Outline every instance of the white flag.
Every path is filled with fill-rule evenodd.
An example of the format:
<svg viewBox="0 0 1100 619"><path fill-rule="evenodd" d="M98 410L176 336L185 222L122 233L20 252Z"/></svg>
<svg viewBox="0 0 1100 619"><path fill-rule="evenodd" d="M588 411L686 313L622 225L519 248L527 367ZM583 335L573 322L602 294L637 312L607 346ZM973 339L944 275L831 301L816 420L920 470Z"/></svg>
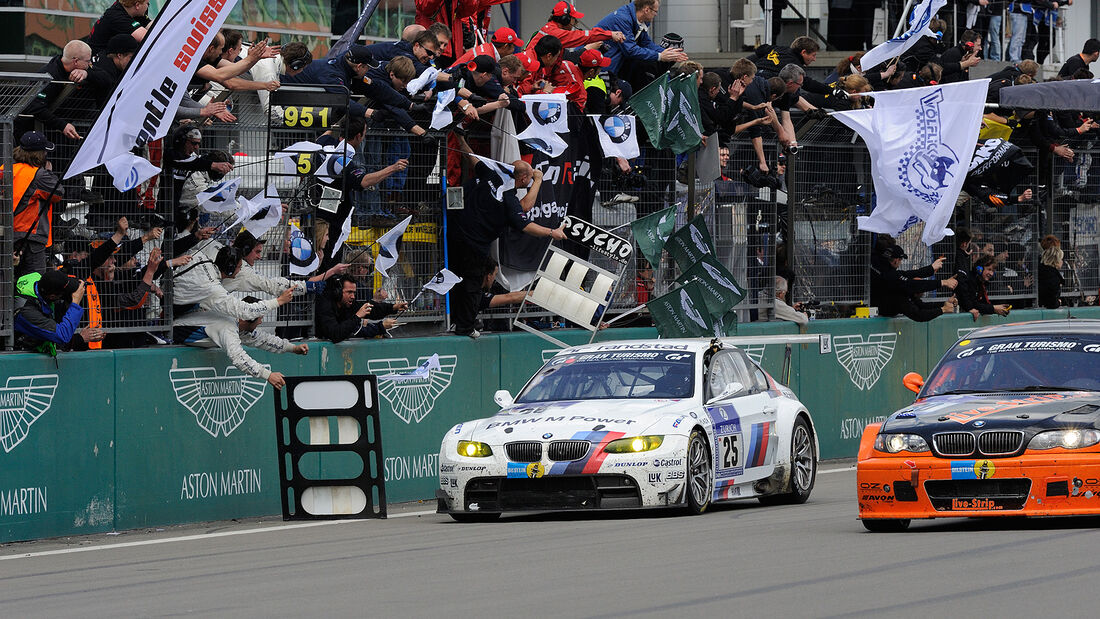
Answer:
<svg viewBox="0 0 1100 619"><path fill-rule="evenodd" d="M110 160L105 163L106 168L112 179L114 187L121 192L125 192L135 188L153 176L161 172L161 169L155 166L144 158L135 155L129 152L125 152Z"/></svg>
<svg viewBox="0 0 1100 619"><path fill-rule="evenodd" d="M336 256L338 252L350 236L352 229L352 219L353 211L349 211L341 226L340 233L333 248L333 255Z"/></svg>
<svg viewBox="0 0 1100 619"><path fill-rule="evenodd" d="M442 295L447 293L454 285L463 281L462 278L445 268L439 271L431 280L422 287L428 289Z"/></svg>
<svg viewBox="0 0 1100 619"><path fill-rule="evenodd" d="M410 372L397 374L397 373L386 374L378 377L379 380L399 381L429 378L432 370L441 370L441 366L438 353L435 353Z"/></svg>
<svg viewBox="0 0 1100 619"><path fill-rule="evenodd" d="M344 167L350 162L356 153L355 149L347 144L343 139L336 145L323 147L323 151L327 155L317 169L315 174L316 178L327 184L333 183L335 179L341 176Z"/></svg>
<svg viewBox="0 0 1100 619"><path fill-rule="evenodd" d="M568 133L567 100L565 94L537 94L523 96L522 100L526 103L527 113L531 123L517 138L530 146L552 157L560 156L568 145L558 133Z"/></svg>
<svg viewBox="0 0 1100 619"><path fill-rule="evenodd" d="M269 230L280 223L282 216L282 204L278 193L274 186L269 184L266 191L262 190L253 197L250 201L259 205L255 210L257 215L267 209L266 215L259 219L251 218L244 220L243 227L251 233L255 238L259 238Z"/></svg>
<svg viewBox="0 0 1100 619"><path fill-rule="evenodd" d="M164 137L168 132L191 78L201 63L202 55L219 32L224 21L236 4L236 0L173 0L154 23L143 44L129 64L126 72L86 137L65 173L65 179L94 168L152 140Z"/></svg>
<svg viewBox="0 0 1100 619"><path fill-rule="evenodd" d="M408 82L407 87L407 91L409 95L413 95L433 83L440 72L436 67L429 67L418 76ZM453 93L453 89L450 91Z"/></svg>
<svg viewBox="0 0 1100 619"><path fill-rule="evenodd" d="M275 154L272 159L283 159L284 174L293 175L301 168L307 168L311 165L309 161L313 154L323 149L322 145L309 141L301 141L291 145L286 149Z"/></svg>
<svg viewBox="0 0 1100 619"><path fill-rule="evenodd" d="M494 189L494 196L497 201L502 201L504 193L515 188L515 181L513 176L515 169L512 165L477 155L472 155L477 159L486 165L490 171L496 178L487 180Z"/></svg>
<svg viewBox="0 0 1100 619"><path fill-rule="evenodd" d="M834 113L836 117L858 133L866 142L870 155L877 204L870 217L858 217L858 227L863 230L896 235L919 221L925 221L922 241L929 246L952 233L947 227L975 150L989 79L982 79L943 85L875 93L875 106L871 109Z"/></svg>
<svg viewBox="0 0 1100 619"><path fill-rule="evenodd" d="M637 139L636 120L634 116L628 115L589 115L589 117L596 126L600 141L605 157L614 157L626 159L632 159L640 156L640 150Z"/></svg>
<svg viewBox="0 0 1100 619"><path fill-rule="evenodd" d="M910 19L908 31L877 46L866 53L860 60L860 66L862 70L866 71L885 61L901 55L916 43L923 36L935 36L928 26L939 10L945 5L947 0L924 0L914 8Z"/></svg>
<svg viewBox="0 0 1100 619"><path fill-rule="evenodd" d="M378 255L375 264L376 271L388 278L387 270L397 263L398 257L397 244L403 235L405 230L412 220L411 214L396 226L381 236L377 241L379 246Z"/></svg>
<svg viewBox="0 0 1100 619"><path fill-rule="evenodd" d="M231 211L238 207L237 202L237 193L242 179L238 177L230 179L224 179L210 186L205 190L196 195L197 205L209 213L223 213Z"/></svg>
<svg viewBox="0 0 1100 619"><path fill-rule="evenodd" d="M291 274L299 276L310 276L320 267L320 256L314 250L312 242L304 235L296 222L290 221L290 235L289 264Z"/></svg>
<svg viewBox="0 0 1100 619"><path fill-rule="evenodd" d="M437 93L436 105L433 111L430 129L441 129L450 124L453 120L453 114L447 107L455 99L455 89L450 89Z"/></svg>

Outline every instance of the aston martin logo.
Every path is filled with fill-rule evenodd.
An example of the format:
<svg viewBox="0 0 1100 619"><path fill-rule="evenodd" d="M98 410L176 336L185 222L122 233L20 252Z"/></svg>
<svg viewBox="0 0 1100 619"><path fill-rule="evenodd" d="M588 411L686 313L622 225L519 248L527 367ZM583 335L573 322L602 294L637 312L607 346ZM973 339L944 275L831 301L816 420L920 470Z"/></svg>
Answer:
<svg viewBox="0 0 1100 619"><path fill-rule="evenodd" d="M432 411L436 400L450 385L457 362L457 356L453 355L438 356L439 368L433 367L422 375L410 376L418 367L430 360L429 356L420 357L414 365L406 358L373 359L368 361L368 369L371 373L379 376L378 389L380 394L390 405L394 413L407 424L418 423ZM402 380L385 379L382 375L402 375L410 375Z"/></svg>
<svg viewBox="0 0 1100 619"><path fill-rule="evenodd" d="M897 333L870 334L865 341L862 335L833 336L832 341L839 362L847 371L853 384L861 390L870 390L880 378L882 370L891 360L896 343Z"/></svg>
<svg viewBox="0 0 1100 619"><path fill-rule="evenodd" d="M212 367L174 369L169 373L177 401L194 415L199 426L213 437L228 436L243 423L247 412L263 395L267 384L265 380L242 374L234 367L227 368L224 375L219 375L217 369Z"/></svg>
<svg viewBox="0 0 1100 619"><path fill-rule="evenodd" d="M27 437L31 425L49 409L59 380L58 374L8 377L4 387L0 389L0 443L6 453L11 451Z"/></svg>

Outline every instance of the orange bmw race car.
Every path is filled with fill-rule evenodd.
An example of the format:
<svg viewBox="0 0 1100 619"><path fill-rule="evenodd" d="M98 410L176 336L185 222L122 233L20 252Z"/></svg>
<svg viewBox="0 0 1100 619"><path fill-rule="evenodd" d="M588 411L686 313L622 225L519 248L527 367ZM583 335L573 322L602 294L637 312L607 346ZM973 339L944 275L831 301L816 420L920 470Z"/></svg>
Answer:
<svg viewBox="0 0 1100 619"><path fill-rule="evenodd" d="M915 372L905 376L906 386L919 393L914 403L890 415L885 421L868 425L861 439L857 467L859 518L869 531L902 531L916 518L1077 515L1100 514L1100 320L1060 320L1011 324L980 329L966 335L947 352L925 382Z"/></svg>

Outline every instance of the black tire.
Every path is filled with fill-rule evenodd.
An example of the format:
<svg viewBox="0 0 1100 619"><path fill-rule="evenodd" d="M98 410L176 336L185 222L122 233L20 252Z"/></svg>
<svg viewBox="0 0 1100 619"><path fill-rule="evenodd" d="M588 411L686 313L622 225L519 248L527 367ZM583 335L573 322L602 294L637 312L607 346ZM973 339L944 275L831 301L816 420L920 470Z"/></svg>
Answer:
<svg viewBox="0 0 1100 619"><path fill-rule="evenodd" d="M906 530L910 524L910 519L864 519L860 521L866 529L871 532L901 532Z"/></svg>
<svg viewBox="0 0 1100 619"><path fill-rule="evenodd" d="M704 513L711 503L714 482L713 473L713 463L708 442L703 432L697 428L690 434L686 460L686 487L687 503L686 512L690 515L698 515Z"/></svg>
<svg viewBox="0 0 1100 619"><path fill-rule="evenodd" d="M463 512L459 513L449 513L450 517L457 522L466 523L476 523L491 522L500 518L501 513L497 512Z"/></svg>
<svg viewBox="0 0 1100 619"><path fill-rule="evenodd" d="M766 505L801 504L807 502L816 480L817 462L817 454L812 431L808 422L803 416L799 416L796 420L792 429L790 454L791 472L787 491L780 494L759 497L760 502Z"/></svg>

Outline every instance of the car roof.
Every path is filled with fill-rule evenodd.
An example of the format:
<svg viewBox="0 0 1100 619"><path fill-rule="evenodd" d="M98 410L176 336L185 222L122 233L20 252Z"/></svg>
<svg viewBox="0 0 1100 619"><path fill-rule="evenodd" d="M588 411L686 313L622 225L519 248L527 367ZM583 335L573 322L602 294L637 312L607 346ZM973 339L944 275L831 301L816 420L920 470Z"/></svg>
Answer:
<svg viewBox="0 0 1100 619"><path fill-rule="evenodd" d="M1044 335L1100 335L1100 320L1090 319L1062 319L1058 320L1045 320L1014 323L980 328L965 335L962 339L976 339L992 337Z"/></svg>
<svg viewBox="0 0 1100 619"><path fill-rule="evenodd" d="M700 338L696 339L658 339L622 340L593 343L569 347L562 350L556 354L614 350L618 349L623 350L682 350L690 352L701 352L706 350L710 347L712 339Z"/></svg>

